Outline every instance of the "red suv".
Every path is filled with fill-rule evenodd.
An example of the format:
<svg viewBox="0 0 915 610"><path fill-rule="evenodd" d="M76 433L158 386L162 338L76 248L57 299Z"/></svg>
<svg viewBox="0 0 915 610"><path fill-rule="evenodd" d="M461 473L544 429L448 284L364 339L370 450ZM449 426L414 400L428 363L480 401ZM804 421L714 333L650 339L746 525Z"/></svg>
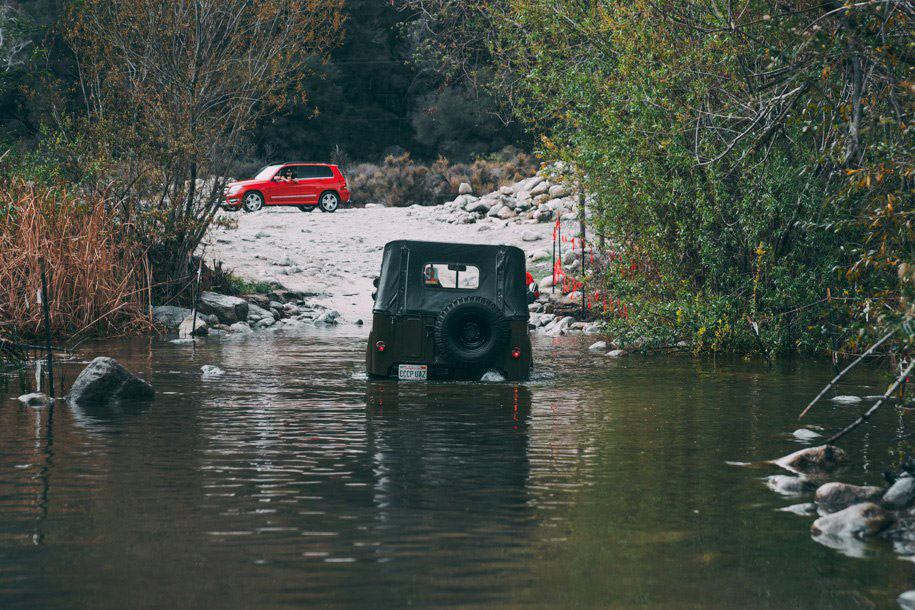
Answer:
<svg viewBox="0 0 915 610"><path fill-rule="evenodd" d="M349 201L350 196L344 176L337 165L309 163L288 163L279 165L271 165L260 170L254 179L229 183L225 189L224 209L235 211L242 209L248 212L256 212L266 205L289 205L296 206L303 211L311 211L318 207L324 212L334 212L340 205Z"/></svg>

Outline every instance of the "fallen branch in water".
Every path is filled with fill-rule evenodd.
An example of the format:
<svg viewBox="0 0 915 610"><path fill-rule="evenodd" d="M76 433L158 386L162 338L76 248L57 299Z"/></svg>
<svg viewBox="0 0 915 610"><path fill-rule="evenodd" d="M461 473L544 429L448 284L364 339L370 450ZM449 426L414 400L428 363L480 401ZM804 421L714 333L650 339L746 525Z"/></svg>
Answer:
<svg viewBox="0 0 915 610"><path fill-rule="evenodd" d="M915 360L913 360L902 374L898 376L895 381L881 398L867 411L851 424L835 435L826 440L825 444L829 446L865 421L878 409L883 405L906 379L915 366Z"/></svg>
<svg viewBox="0 0 915 610"><path fill-rule="evenodd" d="M833 387L842 377L861 362L875 350L884 343L895 333L895 329L888 333L873 345L860 356L835 376L805 408L800 414L798 418L800 420L811 409L813 405L821 399L829 389Z"/></svg>

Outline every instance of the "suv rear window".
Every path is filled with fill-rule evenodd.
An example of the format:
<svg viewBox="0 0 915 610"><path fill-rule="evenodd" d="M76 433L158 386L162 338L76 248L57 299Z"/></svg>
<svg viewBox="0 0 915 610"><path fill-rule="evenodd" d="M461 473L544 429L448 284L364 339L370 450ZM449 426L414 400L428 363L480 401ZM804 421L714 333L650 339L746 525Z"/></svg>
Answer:
<svg viewBox="0 0 915 610"><path fill-rule="evenodd" d="M330 167L324 166L296 166L298 180L299 179L330 178L333 178L333 173Z"/></svg>
<svg viewBox="0 0 915 610"><path fill-rule="evenodd" d="M450 263L429 263L424 266L422 280L424 286L432 288L459 289L475 289L479 287L479 270L476 266Z"/></svg>

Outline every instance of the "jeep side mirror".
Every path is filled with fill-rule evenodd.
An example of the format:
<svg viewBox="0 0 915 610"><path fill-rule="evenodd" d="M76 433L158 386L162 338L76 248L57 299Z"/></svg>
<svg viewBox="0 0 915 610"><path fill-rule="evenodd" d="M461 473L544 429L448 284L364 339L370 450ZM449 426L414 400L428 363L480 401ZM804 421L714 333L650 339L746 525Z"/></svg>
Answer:
<svg viewBox="0 0 915 610"><path fill-rule="evenodd" d="M376 289L379 285L379 283L380 277L375 277L373 281L373 285Z"/></svg>

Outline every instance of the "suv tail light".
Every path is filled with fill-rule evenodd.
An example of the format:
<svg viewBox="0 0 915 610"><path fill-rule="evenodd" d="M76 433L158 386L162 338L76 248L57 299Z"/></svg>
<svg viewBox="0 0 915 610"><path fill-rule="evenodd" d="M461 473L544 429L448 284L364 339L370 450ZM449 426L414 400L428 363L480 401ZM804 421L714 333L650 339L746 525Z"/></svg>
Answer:
<svg viewBox="0 0 915 610"><path fill-rule="evenodd" d="M516 359L520 358L521 354L521 352L520 348L516 347L514 347L511 352L512 358Z"/></svg>
<svg viewBox="0 0 915 610"><path fill-rule="evenodd" d="M385 350L385 343L382 341L377 341L375 345L377 351L380 352L384 352Z"/></svg>

